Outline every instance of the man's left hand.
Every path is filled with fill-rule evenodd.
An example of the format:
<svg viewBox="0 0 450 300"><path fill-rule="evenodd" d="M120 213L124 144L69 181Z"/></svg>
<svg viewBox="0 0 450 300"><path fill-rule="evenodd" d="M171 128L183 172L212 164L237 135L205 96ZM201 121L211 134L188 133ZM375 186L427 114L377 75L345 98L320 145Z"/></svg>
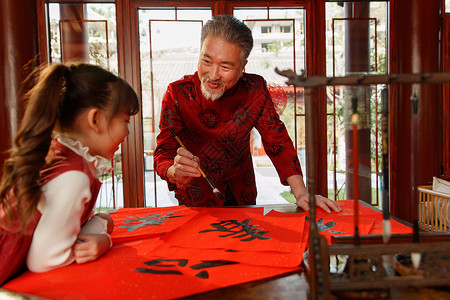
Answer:
<svg viewBox="0 0 450 300"><path fill-rule="evenodd" d="M315 195L315 199L316 207L320 207L321 208L325 211L329 213L332 211L339 212L341 209L338 204L334 201L330 199L324 197L320 195ZM310 194L308 193L304 193L297 197L296 202L297 205L301 208L306 211L309 211L310 207Z"/></svg>

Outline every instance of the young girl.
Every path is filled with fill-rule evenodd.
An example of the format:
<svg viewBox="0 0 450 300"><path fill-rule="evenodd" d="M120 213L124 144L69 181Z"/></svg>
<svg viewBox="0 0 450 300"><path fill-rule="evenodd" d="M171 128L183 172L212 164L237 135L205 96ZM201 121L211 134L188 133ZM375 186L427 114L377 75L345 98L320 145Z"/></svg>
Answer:
<svg viewBox="0 0 450 300"><path fill-rule="evenodd" d="M96 176L96 171L110 168L102 163L102 158L111 159L124 139L129 134L128 125L131 115L138 113L139 105L136 93L124 80L97 66L87 64L49 65L42 71L36 84L28 94L28 104L9 159L5 161L0 190L0 286L7 280L21 273L25 267L34 272L44 272L76 262L83 263L98 259L112 246L110 235L113 226L112 221L108 214L97 214L93 216L93 209L101 183Z"/></svg>

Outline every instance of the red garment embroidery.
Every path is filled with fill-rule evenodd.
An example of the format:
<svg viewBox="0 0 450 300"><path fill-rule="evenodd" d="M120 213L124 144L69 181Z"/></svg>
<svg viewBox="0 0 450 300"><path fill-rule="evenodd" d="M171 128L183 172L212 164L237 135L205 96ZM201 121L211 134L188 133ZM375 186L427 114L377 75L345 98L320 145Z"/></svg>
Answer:
<svg viewBox="0 0 450 300"><path fill-rule="evenodd" d="M265 82L261 76L244 73L235 86L225 92L223 96L215 101L206 100L201 93L200 82L197 72L180 80L170 84L162 102L160 127L161 131L157 138L158 145L155 150L155 169L160 177L166 180L167 169L173 164L173 159L179 146L168 129L169 127L174 130L188 150L199 157L202 168L217 188L225 194L228 185L239 205L248 205L255 204L257 194L253 164L250 152L250 132L254 127L260 132L265 149L274 164L283 184L287 185L286 178L293 175L302 174L296 151L284 125L276 112ZM217 198L203 177L193 179L186 189L179 189L173 184L169 184L169 190L175 190L175 196L183 206L224 206L223 201Z"/></svg>

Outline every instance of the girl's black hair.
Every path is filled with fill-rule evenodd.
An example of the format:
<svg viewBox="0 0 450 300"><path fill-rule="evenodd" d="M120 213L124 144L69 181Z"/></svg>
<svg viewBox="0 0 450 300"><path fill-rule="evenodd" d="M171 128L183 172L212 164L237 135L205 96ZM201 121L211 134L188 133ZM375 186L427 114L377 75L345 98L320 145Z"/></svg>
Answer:
<svg viewBox="0 0 450 300"><path fill-rule="evenodd" d="M110 120L118 113L133 115L139 111L139 103L137 95L126 81L101 67L94 65L82 63L71 63L69 64L55 64L36 69L30 78L38 78L36 83L26 96L27 104L23 120L16 136L11 151L10 158L5 161L0 189L0 211L4 210L6 218L0 218L0 225L8 225L17 216L21 225L20 230L24 231L28 223L32 218L42 194L40 183L40 171L45 163L45 158L48 153L54 130L70 130L77 116L85 110L91 108L97 108L110 113Z"/></svg>

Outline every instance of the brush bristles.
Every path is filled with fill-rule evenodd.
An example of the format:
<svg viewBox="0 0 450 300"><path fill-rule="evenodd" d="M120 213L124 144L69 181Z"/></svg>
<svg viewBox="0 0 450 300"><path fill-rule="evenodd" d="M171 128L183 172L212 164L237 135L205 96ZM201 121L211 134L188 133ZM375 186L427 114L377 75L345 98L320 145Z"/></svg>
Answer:
<svg viewBox="0 0 450 300"><path fill-rule="evenodd" d="M225 200L221 193L220 192L217 188L214 188L213 191L214 193L219 199L224 200Z"/></svg>

